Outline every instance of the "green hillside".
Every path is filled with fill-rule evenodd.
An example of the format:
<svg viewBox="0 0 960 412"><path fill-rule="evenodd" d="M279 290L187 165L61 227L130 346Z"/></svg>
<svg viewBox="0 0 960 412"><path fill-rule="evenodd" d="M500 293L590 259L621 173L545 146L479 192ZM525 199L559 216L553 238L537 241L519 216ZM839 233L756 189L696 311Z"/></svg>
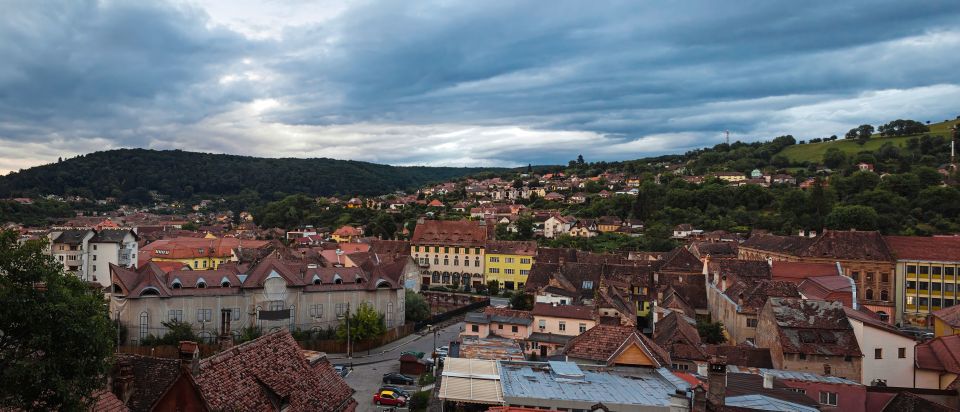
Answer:
<svg viewBox="0 0 960 412"><path fill-rule="evenodd" d="M793 145L785 148L778 154L786 156L793 163L804 162L819 163L822 159L825 152L830 148L836 148L848 154L853 154L863 151L873 151L878 149L887 142L903 147L909 139L919 137L920 135L912 136L888 137L874 137L862 146L851 140L840 140L825 142ZM934 136L938 135L948 138L952 135L950 128L960 120L952 120L928 125L930 129L929 135Z"/></svg>
<svg viewBox="0 0 960 412"><path fill-rule="evenodd" d="M261 194L287 193L304 193L310 195L378 195L491 170L506 169L438 167L401 167L364 162L329 159L269 158L189 152L177 150L120 149L93 153L0 176L0 197L34 197L48 194L81 196L92 199L115 197L134 204L149 203L151 191L175 200L189 199L195 196L229 196L250 189Z"/></svg>

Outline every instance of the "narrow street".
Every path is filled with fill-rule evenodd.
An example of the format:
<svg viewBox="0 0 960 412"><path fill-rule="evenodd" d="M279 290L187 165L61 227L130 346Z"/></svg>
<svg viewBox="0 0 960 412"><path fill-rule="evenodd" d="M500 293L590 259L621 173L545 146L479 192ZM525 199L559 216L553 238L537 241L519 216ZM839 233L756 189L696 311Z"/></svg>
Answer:
<svg viewBox="0 0 960 412"><path fill-rule="evenodd" d="M344 354L328 354L330 361L336 365L354 366L352 370L344 380L356 391L354 397L359 405L356 411L378 411L377 407L372 400L375 393L381 384L382 374L399 371L399 358L401 353L407 351L417 351L426 353L429 357L435 347L448 345L450 341L456 339L464 325L461 320L439 330L436 337L436 346L434 346L434 336L431 332L421 336L415 333L400 340L372 350L368 356L366 352L356 353L352 360L345 359ZM417 387L410 387L411 392L415 392Z"/></svg>

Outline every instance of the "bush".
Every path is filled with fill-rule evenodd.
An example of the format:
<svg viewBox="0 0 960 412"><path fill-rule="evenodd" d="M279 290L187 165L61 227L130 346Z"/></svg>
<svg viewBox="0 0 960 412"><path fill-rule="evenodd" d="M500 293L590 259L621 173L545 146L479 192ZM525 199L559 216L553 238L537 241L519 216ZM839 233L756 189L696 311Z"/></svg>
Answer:
<svg viewBox="0 0 960 412"><path fill-rule="evenodd" d="M430 391L421 391L415 393L412 395L409 403L409 407L411 411L425 411L429 405L430 395Z"/></svg>
<svg viewBox="0 0 960 412"><path fill-rule="evenodd" d="M191 341L196 342L200 339L194 331L190 323L182 322L175 320L164 322L161 324L169 330L161 337L157 337L151 334L141 340L141 345L148 346L170 345L174 346L178 345L180 341Z"/></svg>
<svg viewBox="0 0 960 412"><path fill-rule="evenodd" d="M425 386L435 382L436 381L436 377L431 373L425 373L419 376L419 385L421 386Z"/></svg>

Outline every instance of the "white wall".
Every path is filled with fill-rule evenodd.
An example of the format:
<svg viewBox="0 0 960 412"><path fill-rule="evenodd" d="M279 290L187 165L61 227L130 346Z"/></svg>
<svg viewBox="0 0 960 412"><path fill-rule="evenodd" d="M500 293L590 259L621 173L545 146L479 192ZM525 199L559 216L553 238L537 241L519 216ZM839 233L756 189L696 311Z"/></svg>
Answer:
<svg viewBox="0 0 960 412"><path fill-rule="evenodd" d="M856 320L849 319L863 354L861 381L864 385L870 385L874 379L886 379L887 386L902 387L914 387L914 346L916 342L910 338L884 330ZM875 359L875 352L877 348L882 349L882 359ZM898 358L898 348L905 348L905 358Z"/></svg>

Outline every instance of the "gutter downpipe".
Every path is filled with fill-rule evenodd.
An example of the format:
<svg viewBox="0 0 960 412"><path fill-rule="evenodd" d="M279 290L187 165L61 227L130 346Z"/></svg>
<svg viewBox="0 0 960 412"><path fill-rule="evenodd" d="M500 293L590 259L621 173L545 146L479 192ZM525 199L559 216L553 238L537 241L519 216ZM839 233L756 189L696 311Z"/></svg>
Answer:
<svg viewBox="0 0 960 412"><path fill-rule="evenodd" d="M838 272L842 276L846 277L850 282L852 290L852 306L851 306L853 310L858 310L857 293L856 283L853 279L848 276L844 274L843 270L839 262L835 262Z"/></svg>

